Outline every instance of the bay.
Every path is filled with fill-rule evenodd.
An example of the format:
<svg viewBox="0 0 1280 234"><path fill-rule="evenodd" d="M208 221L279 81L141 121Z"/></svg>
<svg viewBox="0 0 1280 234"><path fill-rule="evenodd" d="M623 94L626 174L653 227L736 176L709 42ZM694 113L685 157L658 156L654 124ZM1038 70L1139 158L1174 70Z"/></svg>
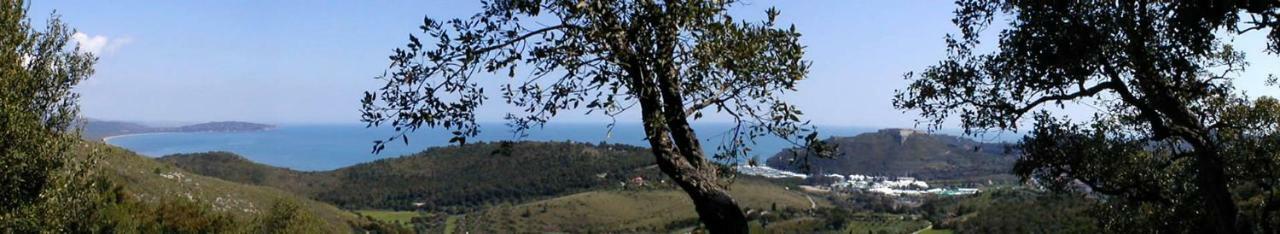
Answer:
<svg viewBox="0 0 1280 234"><path fill-rule="evenodd" d="M373 140L381 140L392 135L393 131L387 128L368 128L359 124L285 124L271 130L248 132L155 133L112 137L106 140L109 144L123 147L144 155L155 157L179 153L190 153L214 151L226 151L236 153L256 162L274 166L307 171L330 170L374 160L411 154L433 147L448 145L451 134L445 130L425 128L411 134L407 145L401 142L393 142L377 155L371 152ZM619 123L611 131L605 123L549 123L545 127L532 129L523 137L516 136L502 123L482 123L479 137L470 138L468 142L514 140L551 141L565 141L598 143L603 142L647 146L641 125L637 123ZM734 124L713 124L694 125L705 150L710 155L728 136L727 131L733 129ZM777 137L762 137L752 147L753 155L739 159L752 158L765 159L793 145ZM851 136L876 130L874 128L829 126L818 126L822 138L833 136Z"/></svg>

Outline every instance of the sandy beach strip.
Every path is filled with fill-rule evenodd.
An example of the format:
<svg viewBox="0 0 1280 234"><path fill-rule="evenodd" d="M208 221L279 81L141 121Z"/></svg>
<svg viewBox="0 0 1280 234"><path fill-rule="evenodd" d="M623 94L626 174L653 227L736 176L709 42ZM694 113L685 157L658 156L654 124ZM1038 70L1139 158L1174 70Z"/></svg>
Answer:
<svg viewBox="0 0 1280 234"><path fill-rule="evenodd" d="M145 133L132 133L128 134L116 135L104 137L100 139L103 143L111 144L110 140L121 137L126 137L144 135L163 134L167 134L178 133L176 132L147 132Z"/></svg>

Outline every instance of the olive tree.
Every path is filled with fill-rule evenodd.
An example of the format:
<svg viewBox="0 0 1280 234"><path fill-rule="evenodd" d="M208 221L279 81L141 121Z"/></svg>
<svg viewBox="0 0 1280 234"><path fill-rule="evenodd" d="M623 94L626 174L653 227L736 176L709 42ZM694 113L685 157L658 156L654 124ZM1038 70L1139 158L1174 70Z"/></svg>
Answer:
<svg viewBox="0 0 1280 234"><path fill-rule="evenodd" d="M1226 38L1245 31L1275 28L1279 1L1043 1L959 0L954 21L962 34L946 37L949 57L917 74L907 74L910 85L895 96L894 106L919 112L934 127L955 119L970 133L992 130L1017 130L1029 115L1035 123L1019 147L1022 155L1014 171L1025 179L1056 189L1079 188L1102 197L1114 213L1105 224L1112 229L1156 229L1219 233L1246 232L1275 221L1272 213L1243 212L1237 204L1253 198L1276 198L1276 171L1280 171L1280 156L1277 152L1277 110L1274 98L1249 98L1232 85L1245 67L1244 52L1234 49ZM1068 103L1094 107L1097 113L1083 121L1043 109ZM1005 22L992 52L980 46L985 31L997 21ZM1276 53L1280 33L1271 30L1268 52Z"/></svg>
<svg viewBox="0 0 1280 234"><path fill-rule="evenodd" d="M469 18L440 21L427 17L421 26L422 36L410 34L407 46L394 50L388 72L379 78L386 81L386 85L363 96L363 120L373 126L388 124L400 132L389 139L375 142L374 151L381 150L387 142L407 141L407 133L423 127L451 129L455 137L450 142L465 143L467 138L477 136L476 109L489 98L479 77L489 74L494 82L502 82L496 96L523 111L506 115L517 134L541 126L557 114L576 109L612 117L635 110L642 118L646 136L659 168L690 196L702 221L713 233L745 233L747 220L736 201L727 193L720 177L726 167L715 160L726 162L750 153L750 144L758 137L772 134L800 145L823 150L814 129L800 119L801 111L781 99L781 95L794 90L796 83L806 77L810 63L803 60L804 48L794 27L784 28L774 24L778 11L768 10L764 22L737 21L725 11L735 1L627 0L497 0L484 3L482 11ZM717 113L737 123L714 155L705 154L691 123L705 114Z"/></svg>
<svg viewBox="0 0 1280 234"><path fill-rule="evenodd" d="M30 232L39 231L62 232L72 230L82 216L92 210L93 193L87 187L93 183L88 174L89 159L73 157L72 150L79 137L74 123L77 115L76 95L71 88L93 73L92 66L96 60L93 55L79 51L71 42L72 31L54 15L42 32L32 29L23 0L0 0L0 232Z"/></svg>

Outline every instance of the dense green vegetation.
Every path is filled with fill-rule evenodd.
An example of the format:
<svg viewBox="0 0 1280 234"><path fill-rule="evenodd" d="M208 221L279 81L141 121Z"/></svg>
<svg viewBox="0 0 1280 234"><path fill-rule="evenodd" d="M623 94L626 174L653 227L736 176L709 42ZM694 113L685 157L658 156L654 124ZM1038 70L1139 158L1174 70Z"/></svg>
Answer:
<svg viewBox="0 0 1280 234"><path fill-rule="evenodd" d="M936 229L952 229L961 233L1098 233L1101 229L1095 212L1100 208L1095 200L1077 195L1058 194L1050 192L1029 190L1024 188L1002 188L986 191L975 196L953 197L934 197L912 212L919 214L931 222Z"/></svg>
<svg viewBox="0 0 1280 234"><path fill-rule="evenodd" d="M91 189L98 181L92 176L93 157L74 157L70 152L77 141L77 129L73 124L78 115L77 95L72 91L73 87L93 74L93 64L98 60L95 56L80 50L70 42L74 30L63 24L58 15L51 15L43 30L33 28L27 15L26 2L21 0L0 1L0 232L62 232L83 231L84 225L79 216L97 209L98 195Z"/></svg>
<svg viewBox="0 0 1280 234"><path fill-rule="evenodd" d="M658 178L655 170L642 170L652 165L653 158L646 149L626 145L606 144L543 142L497 142L433 148L420 153L355 165L330 171L302 172L258 164L229 153L217 152L166 156L159 159L190 171L231 181L273 187L304 195L349 209L383 209L406 210L421 208L436 211L457 212L490 204L515 203L557 196L604 187L610 187L636 176Z"/></svg>
<svg viewBox="0 0 1280 234"><path fill-rule="evenodd" d="M927 180L940 180L984 182L988 179L1011 180L1013 176L1001 176L1011 174L1015 157L1008 152L1005 144L983 143L964 138L945 135L937 135L909 130L887 129L876 132L862 134L852 137L835 137L823 141L835 146L835 157L806 159L801 155L798 159L796 150L788 150L779 153L765 162L773 168L799 171L808 165L811 172L819 174L854 174L888 176L910 176Z"/></svg>
<svg viewBox="0 0 1280 234"><path fill-rule="evenodd" d="M323 221L304 211L291 201L287 200L277 201L257 215L238 215L227 212L214 211L210 205L201 201L178 198L166 198L157 202L143 202L132 196L117 189L107 194L116 198L104 202L102 206L88 218L89 230L96 232L180 233L308 233L344 231L349 229L334 229Z"/></svg>
<svg viewBox="0 0 1280 234"><path fill-rule="evenodd" d="M947 56L936 64L905 76L910 84L894 96L895 107L917 112L935 129L948 121L958 121L967 132L1031 128L1019 147L1022 152L1014 173L1058 191L1082 185L1108 205L1106 228L1114 232L1175 232L1230 233L1275 232L1279 225L1275 207L1240 206L1247 199L1275 200L1280 190L1275 188L1280 177L1280 103L1273 97L1251 96L1236 88L1237 78L1277 81L1274 75L1244 73L1250 65L1245 53L1274 55L1280 51L1280 1L1116 1L1098 0L1060 1L959 0L953 21L961 34L946 36ZM1097 109L1090 117L1049 110L1070 103ZM1237 35L1256 30L1269 35L1262 42L1235 39ZM1254 51L1243 51L1234 43L1253 43ZM1244 189L1250 196L1240 196Z"/></svg>

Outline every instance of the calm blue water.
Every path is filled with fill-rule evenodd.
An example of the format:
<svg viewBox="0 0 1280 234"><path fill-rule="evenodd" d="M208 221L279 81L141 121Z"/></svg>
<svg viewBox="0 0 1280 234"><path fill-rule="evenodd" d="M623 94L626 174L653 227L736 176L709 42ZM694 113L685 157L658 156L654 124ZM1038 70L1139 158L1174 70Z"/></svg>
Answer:
<svg viewBox="0 0 1280 234"><path fill-rule="evenodd" d="M171 154L216 151L227 151L236 153L256 162L300 170L328 170L389 157L394 157L419 152L430 147L447 145L451 136L447 131L424 129L411 135L408 145L398 142L389 145L379 154L371 154L372 141L384 139L393 133L387 128L371 129L353 123L352 125L284 125L272 130L255 132L221 133L165 133L123 136L108 139L108 143L126 148L148 156L157 157ZM548 124L545 128L532 130L526 138L517 138L501 123L481 124L481 135L467 141L529 140L546 141L605 142L647 146L647 142L643 139L643 128L638 124L618 124L610 135L605 124ZM695 127L708 154L713 153L731 124L703 124ZM763 159L791 146L780 138L760 138L753 148L753 154ZM850 136L876 130L871 128L843 127L819 127L824 139L828 136Z"/></svg>

